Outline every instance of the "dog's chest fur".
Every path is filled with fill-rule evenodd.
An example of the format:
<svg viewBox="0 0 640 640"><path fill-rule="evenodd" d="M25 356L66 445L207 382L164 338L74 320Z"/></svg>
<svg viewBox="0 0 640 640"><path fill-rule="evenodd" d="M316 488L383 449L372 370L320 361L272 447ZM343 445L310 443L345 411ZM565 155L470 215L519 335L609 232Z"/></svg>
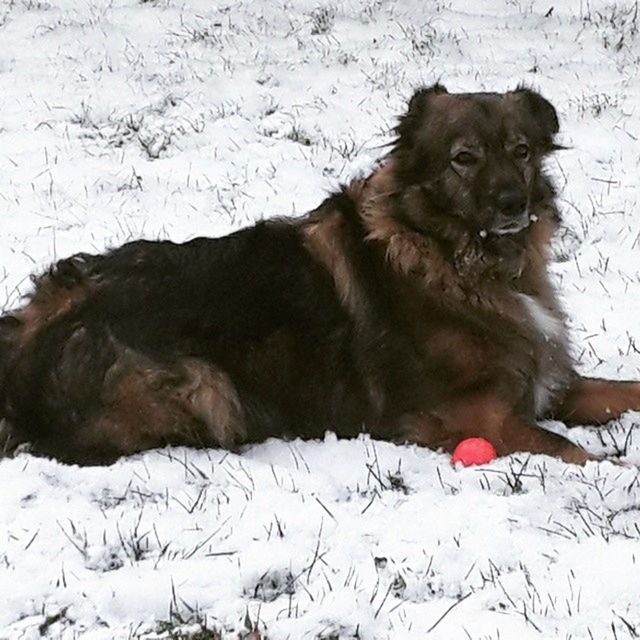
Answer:
<svg viewBox="0 0 640 640"><path fill-rule="evenodd" d="M425 390L429 384L445 386L445 395L459 394L475 388L494 388L497 395L507 395L528 414L540 417L547 413L553 400L566 385L571 374L564 320L547 277L545 260L530 258L526 253L522 255L523 272L515 279L508 273L487 275L459 270L430 238L401 228L388 222L389 229L387 237L379 237L392 272L396 311L409 327L426 375Z"/></svg>
<svg viewBox="0 0 640 640"><path fill-rule="evenodd" d="M535 348L534 355L536 363L536 374L533 387L533 394L535 415L541 417L548 411L551 400L566 384L569 371L568 363L566 330L562 317L558 311L547 308L541 300L536 296L520 293L518 296L529 319L529 324L532 330L538 334L538 339L534 341Z"/></svg>

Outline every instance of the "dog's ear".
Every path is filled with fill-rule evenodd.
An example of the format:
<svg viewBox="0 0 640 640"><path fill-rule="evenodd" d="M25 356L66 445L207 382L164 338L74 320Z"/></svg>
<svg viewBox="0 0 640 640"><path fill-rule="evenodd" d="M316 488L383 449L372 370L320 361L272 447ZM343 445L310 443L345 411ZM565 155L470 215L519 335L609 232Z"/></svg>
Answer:
<svg viewBox="0 0 640 640"><path fill-rule="evenodd" d="M408 107L407 115L423 113L428 106L429 101L432 96L444 94L448 93L447 89L439 83L436 83L429 87L423 87L415 91L409 102Z"/></svg>
<svg viewBox="0 0 640 640"><path fill-rule="evenodd" d="M397 142L411 145L413 141L415 132L428 114L430 106L430 103L434 96L448 93L447 89L442 85L437 83L429 87L424 87L417 90L413 95L409 101L407 110L405 114L401 116L398 124L395 129L398 136Z"/></svg>
<svg viewBox="0 0 640 640"><path fill-rule="evenodd" d="M519 86L514 93L523 103L531 114L536 125L541 134L542 140L550 150L563 148L553 143L553 136L559 132L559 122L556 110L551 103L538 93L524 86Z"/></svg>

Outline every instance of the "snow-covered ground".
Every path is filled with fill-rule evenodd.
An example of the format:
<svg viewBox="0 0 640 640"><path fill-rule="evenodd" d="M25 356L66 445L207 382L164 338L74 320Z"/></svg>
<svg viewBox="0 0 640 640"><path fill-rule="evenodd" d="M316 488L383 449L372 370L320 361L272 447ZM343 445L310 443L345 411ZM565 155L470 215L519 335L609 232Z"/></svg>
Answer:
<svg viewBox="0 0 640 640"><path fill-rule="evenodd" d="M137 237L185 239L199 235L220 235L266 216L303 213L339 182L364 171L382 154L395 119L414 87L440 79L450 90L506 90L523 81L537 88L558 107L566 146L549 165L561 189L565 226L557 241L555 271L571 316L576 355L585 374L640 378L640 18L637 1L425 0L225 0L0 0L0 308L14 307L29 288L28 276L54 259L79 251L96 251ZM454 470L445 454L361 438L353 441L269 442L235 453L179 449L149 452L103 468L74 468L23 454L0 462L0 638L192 638L205 639L251 637L251 629L272 640L326 639L621 639L640 637L640 474L639 414L630 414L608 428L572 430L573 436L594 450L626 454L629 468L606 462L579 468L544 457L511 456L480 469Z"/></svg>

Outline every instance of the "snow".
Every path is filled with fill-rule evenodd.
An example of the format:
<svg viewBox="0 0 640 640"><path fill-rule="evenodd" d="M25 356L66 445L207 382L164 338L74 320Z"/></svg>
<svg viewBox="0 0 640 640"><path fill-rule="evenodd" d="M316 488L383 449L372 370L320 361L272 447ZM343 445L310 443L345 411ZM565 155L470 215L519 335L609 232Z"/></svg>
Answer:
<svg viewBox="0 0 640 640"><path fill-rule="evenodd" d="M637 5L632 0L553 3L534 0L486 0L472 5L461 0L336 0L295 0L212 2L208 0L10 0L0 3L0 308L12 308L29 289L28 276L57 258L79 251L98 251L138 237L184 240L199 235L220 235L264 217L304 213L339 183L367 170L384 153L395 118L416 86L440 79L451 91L506 90L523 81L539 90L559 108L564 150L548 165L560 188L564 226L556 241L554 273L561 288L581 372L593 375L640 379L640 187L640 41ZM235 453L178 449L148 452L103 468L75 468L24 454L0 461L0 638L206 638L246 636L253 627L272 640L325 638L399 639L632 638L640 633L638 555L640 496L638 414L631 413L605 428L572 429L568 434L594 451L622 454L629 466L605 462L576 467L542 456L514 455L481 468L453 469L446 454L370 440L270 441Z"/></svg>

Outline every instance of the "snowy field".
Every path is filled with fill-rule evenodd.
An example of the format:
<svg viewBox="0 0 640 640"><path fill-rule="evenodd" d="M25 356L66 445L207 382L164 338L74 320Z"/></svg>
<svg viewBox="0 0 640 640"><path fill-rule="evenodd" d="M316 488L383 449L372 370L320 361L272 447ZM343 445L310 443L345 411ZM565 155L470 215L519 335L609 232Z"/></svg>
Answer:
<svg viewBox="0 0 640 640"><path fill-rule="evenodd" d="M220 235L266 216L305 213L338 183L367 170L383 149L413 87L440 79L451 91L507 90L522 81L538 89L558 107L565 150L548 167L558 179L565 224L556 242L554 271L571 314L571 332L582 373L640 379L640 18L637 1L423 0L263 0L0 0L0 308L12 308L29 289L29 273L76 251L97 251L139 237L183 240L199 235ZM74 468L24 454L0 463L0 639L265 639L620 640L640 637L640 473L640 415L629 414L604 429L573 429L572 436L592 450L623 456L628 467L605 462L576 467L542 456L515 455L482 468L454 470L445 454L361 438L353 441L269 442L235 453L178 449L148 452L103 468Z"/></svg>

